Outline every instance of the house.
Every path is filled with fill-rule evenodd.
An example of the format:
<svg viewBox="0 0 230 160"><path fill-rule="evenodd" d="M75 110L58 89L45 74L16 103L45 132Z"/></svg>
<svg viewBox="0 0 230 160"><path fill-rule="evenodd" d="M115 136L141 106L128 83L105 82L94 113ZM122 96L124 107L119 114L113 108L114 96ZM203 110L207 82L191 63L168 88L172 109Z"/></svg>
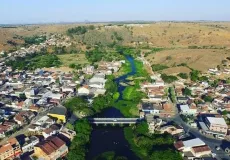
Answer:
<svg viewBox="0 0 230 160"><path fill-rule="evenodd" d="M30 111L23 111L19 112L18 114L16 114L14 118L15 122L21 126L25 124L25 123L29 123L32 119L33 118L35 117L34 113Z"/></svg>
<svg viewBox="0 0 230 160"><path fill-rule="evenodd" d="M177 102L180 104L186 104L189 99L188 97L177 97Z"/></svg>
<svg viewBox="0 0 230 160"><path fill-rule="evenodd" d="M211 154L211 150L209 146L205 145L204 146L200 146L194 147L191 149L192 154L196 157L201 157L205 155L210 155Z"/></svg>
<svg viewBox="0 0 230 160"><path fill-rule="evenodd" d="M90 90L88 86L83 86L79 88L78 89L78 95L86 95L86 96L90 94Z"/></svg>
<svg viewBox="0 0 230 160"><path fill-rule="evenodd" d="M75 135L76 137L76 132L72 130L65 128L63 128L59 133L63 135L72 141L74 137Z"/></svg>
<svg viewBox="0 0 230 160"><path fill-rule="evenodd" d="M64 106L58 105L60 106L54 107L52 108L47 115L57 119L57 120L62 122L65 123L66 123L66 118L67 110Z"/></svg>
<svg viewBox="0 0 230 160"><path fill-rule="evenodd" d="M167 132L168 133L172 135L174 135L179 134L184 132L183 128L179 126L167 125L165 126L164 126L160 128L159 129L160 132L163 133Z"/></svg>
<svg viewBox="0 0 230 160"><path fill-rule="evenodd" d="M23 153L30 152L34 150L34 146L39 143L39 139L36 137L35 136L31 136L31 137L28 138L28 136L25 140L25 142L21 148Z"/></svg>
<svg viewBox="0 0 230 160"><path fill-rule="evenodd" d="M159 114L162 109L163 109L162 106L158 105L160 104L146 103L142 103L142 112L145 112L145 114L149 114L147 113L154 114Z"/></svg>
<svg viewBox="0 0 230 160"><path fill-rule="evenodd" d="M197 112L197 108L192 105L190 106L187 105L189 104L186 104L178 106L180 107L181 114L190 115L195 115Z"/></svg>
<svg viewBox="0 0 230 160"><path fill-rule="evenodd" d="M35 124L41 126L44 124L50 124L50 125L54 124L54 120L47 116L44 116L40 118Z"/></svg>
<svg viewBox="0 0 230 160"><path fill-rule="evenodd" d="M75 91L75 87L67 86L62 86L61 88L62 92L67 92L67 93L71 92L71 93Z"/></svg>
<svg viewBox="0 0 230 160"><path fill-rule="evenodd" d="M15 126L16 127L18 126L13 122L6 121L2 124L0 124L0 138L4 138L6 133L14 130Z"/></svg>
<svg viewBox="0 0 230 160"><path fill-rule="evenodd" d="M12 138L8 140L8 142L0 147L0 159L3 160L8 159L12 159L20 155L21 153L20 145L16 138Z"/></svg>
<svg viewBox="0 0 230 160"><path fill-rule="evenodd" d="M56 136L50 136L52 137L48 137L45 141L41 142L34 146L34 152L33 157L37 157L39 159L52 160L64 157L68 152L68 148L65 143L65 142Z"/></svg>
<svg viewBox="0 0 230 160"><path fill-rule="evenodd" d="M88 74L93 74L94 72L94 66L87 66L84 68L82 68L83 73Z"/></svg>
<svg viewBox="0 0 230 160"><path fill-rule="evenodd" d="M53 135L57 134L59 132L60 128L58 125L52 124L54 125L48 126L50 127L46 126L42 129L45 129L43 130L42 135L46 138Z"/></svg>
<svg viewBox="0 0 230 160"><path fill-rule="evenodd" d="M174 144L175 148L181 152L185 155L189 153L192 154L191 157L202 157L202 156L211 154L211 150L201 139L197 138L193 139L192 139L184 141L178 141Z"/></svg>
<svg viewBox="0 0 230 160"><path fill-rule="evenodd" d="M206 117L205 120L205 122L207 126L209 129L210 130L215 132L219 132L225 134L226 136L228 128L228 127L224 119L225 118L217 117Z"/></svg>

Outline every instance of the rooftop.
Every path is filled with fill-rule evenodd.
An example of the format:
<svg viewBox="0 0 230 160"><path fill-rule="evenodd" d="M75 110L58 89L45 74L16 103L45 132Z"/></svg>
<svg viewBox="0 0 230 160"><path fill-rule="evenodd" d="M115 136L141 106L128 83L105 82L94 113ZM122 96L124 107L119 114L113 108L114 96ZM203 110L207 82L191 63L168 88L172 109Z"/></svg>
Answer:
<svg viewBox="0 0 230 160"><path fill-rule="evenodd" d="M207 119L211 124L218 125L226 126L227 128L227 125L224 119L225 118L215 117L207 117Z"/></svg>
<svg viewBox="0 0 230 160"><path fill-rule="evenodd" d="M55 114L62 115L66 115L67 109L63 106L58 106L53 108L52 108L49 113L50 114Z"/></svg>
<svg viewBox="0 0 230 160"><path fill-rule="evenodd" d="M187 147L193 147L202 146L206 144L200 139L198 138L194 138L196 139L186 140L188 141L183 141L184 146Z"/></svg>
<svg viewBox="0 0 230 160"><path fill-rule="evenodd" d="M208 151L212 151L211 150L209 147L210 146L205 145L203 146L193 147L194 152L197 153Z"/></svg>

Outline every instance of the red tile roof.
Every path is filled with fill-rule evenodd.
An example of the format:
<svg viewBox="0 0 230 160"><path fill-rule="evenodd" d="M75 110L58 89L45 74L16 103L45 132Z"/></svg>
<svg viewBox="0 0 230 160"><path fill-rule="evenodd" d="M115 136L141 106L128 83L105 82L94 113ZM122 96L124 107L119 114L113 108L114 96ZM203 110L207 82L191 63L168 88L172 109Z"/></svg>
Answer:
<svg viewBox="0 0 230 160"><path fill-rule="evenodd" d="M193 149L195 153L206 152L206 151L210 151L212 150L208 147L210 146L205 145L203 146L194 147L191 149Z"/></svg>
<svg viewBox="0 0 230 160"><path fill-rule="evenodd" d="M64 145L65 145L65 142L59 138L55 136L50 136L52 137L49 137L46 139L47 140L37 145L36 146L41 148L43 151L44 152L48 155L50 155L51 154Z"/></svg>

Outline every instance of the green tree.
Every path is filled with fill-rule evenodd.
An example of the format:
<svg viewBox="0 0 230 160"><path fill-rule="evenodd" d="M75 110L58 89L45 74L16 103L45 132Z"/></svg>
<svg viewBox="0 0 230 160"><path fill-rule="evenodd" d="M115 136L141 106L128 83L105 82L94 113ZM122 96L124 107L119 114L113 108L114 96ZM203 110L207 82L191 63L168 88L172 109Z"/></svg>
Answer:
<svg viewBox="0 0 230 160"><path fill-rule="evenodd" d="M148 126L147 122L141 122L141 123L136 125L135 133L136 132L138 134L145 134L149 132Z"/></svg>
<svg viewBox="0 0 230 160"><path fill-rule="evenodd" d="M185 88L183 91L183 94L186 96L191 96L191 92L192 93L190 89L186 87Z"/></svg>
<svg viewBox="0 0 230 160"><path fill-rule="evenodd" d="M200 72L197 70L192 70L192 72L190 72L190 76L191 80L195 82L196 81L200 78L199 77Z"/></svg>
<svg viewBox="0 0 230 160"><path fill-rule="evenodd" d="M212 102L213 100L214 99L210 96L205 95L205 96L202 97L205 102Z"/></svg>
<svg viewBox="0 0 230 160"><path fill-rule="evenodd" d="M161 77L163 81L170 84L171 83L179 79L175 76L163 74L161 74Z"/></svg>
<svg viewBox="0 0 230 160"><path fill-rule="evenodd" d="M188 74L186 73L180 73L177 75L183 79L188 79Z"/></svg>

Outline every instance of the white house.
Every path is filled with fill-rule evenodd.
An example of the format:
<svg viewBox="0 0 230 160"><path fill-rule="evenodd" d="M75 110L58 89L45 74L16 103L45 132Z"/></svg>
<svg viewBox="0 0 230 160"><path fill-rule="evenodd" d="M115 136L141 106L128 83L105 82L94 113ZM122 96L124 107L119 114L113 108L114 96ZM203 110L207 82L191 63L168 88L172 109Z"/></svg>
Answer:
<svg viewBox="0 0 230 160"><path fill-rule="evenodd" d="M182 114L185 114L192 115L197 113L197 109L195 108L190 107L186 104L184 105L180 105L180 109Z"/></svg>
<svg viewBox="0 0 230 160"><path fill-rule="evenodd" d="M39 143L39 138L38 138L34 136L31 137L26 139L24 145L23 144L22 149L23 153L28 152L30 152L34 150L34 146Z"/></svg>
<svg viewBox="0 0 230 160"><path fill-rule="evenodd" d="M79 88L78 89L78 94L81 95L89 95L90 91L89 87L87 86L83 86Z"/></svg>

